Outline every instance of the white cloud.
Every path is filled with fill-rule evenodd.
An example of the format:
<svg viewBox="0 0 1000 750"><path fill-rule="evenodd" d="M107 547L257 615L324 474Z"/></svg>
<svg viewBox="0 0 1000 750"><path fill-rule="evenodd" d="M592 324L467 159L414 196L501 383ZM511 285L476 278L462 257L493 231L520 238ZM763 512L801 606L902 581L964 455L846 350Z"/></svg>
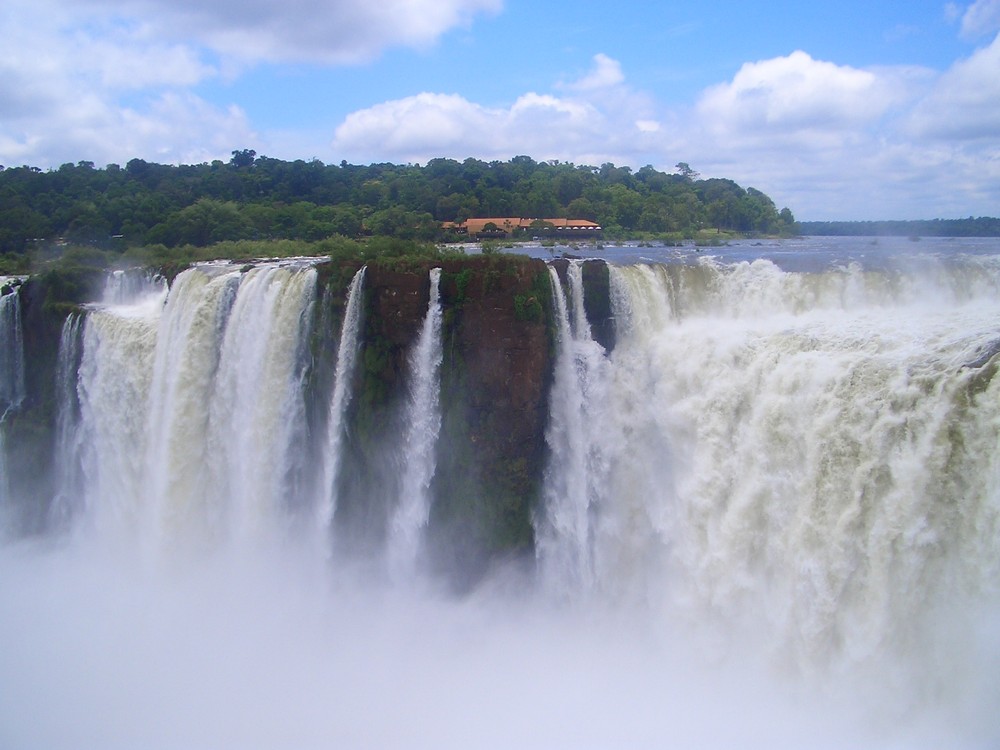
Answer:
<svg viewBox="0 0 1000 750"><path fill-rule="evenodd" d="M976 51L968 58L957 62L940 77L931 93L916 107L909 123L910 130L917 136L950 139L988 139L995 142L1000 134L1000 34L989 45Z"/></svg>
<svg viewBox="0 0 1000 750"><path fill-rule="evenodd" d="M476 14L500 11L503 0L287 0L281 3L264 0L8 0L0 16L0 148L0 163L53 165L62 160L117 160L139 156L169 160L226 156L235 145L266 146L254 138L252 128L239 108L211 105L190 92L192 86L259 61L357 62L372 58L390 45L428 46L450 29L470 22Z"/></svg>
<svg viewBox="0 0 1000 750"><path fill-rule="evenodd" d="M540 159L556 159L586 163L647 161L650 146L658 141L659 122L649 116L650 105L646 97L632 92L625 86L619 63L603 54L595 56L595 69L564 96L526 92L507 107L488 107L454 94L424 93L379 104L350 114L335 131L332 147L337 158L359 161L386 159L408 162L423 162L438 156L493 158L505 158L524 153Z"/></svg>
<svg viewBox="0 0 1000 750"><path fill-rule="evenodd" d="M51 0L23 3L14 0L0 19L0 37L6 41L0 52L0 163L52 166L62 161L92 160L98 163L126 160L135 156L161 157L174 161L207 154L224 137L240 136L234 143L244 143L251 129L240 111L215 107L184 90L216 74L189 45L158 41L144 25L88 17Z"/></svg>
<svg viewBox="0 0 1000 750"><path fill-rule="evenodd" d="M532 93L521 96L509 108L493 108L474 103L458 95L423 93L415 96L376 105L349 115L334 133L333 149L338 155L345 154L350 160L371 161L378 154L397 161L420 162L446 154L461 156L475 155L484 158L506 158L517 153L527 153L540 158L567 158L583 132L603 132L603 115L588 103Z"/></svg>
<svg viewBox="0 0 1000 750"><path fill-rule="evenodd" d="M217 74L215 69L203 61L197 51L186 45L161 43L150 39L146 33L133 34L123 31L104 38L77 37L67 51L74 60L80 61L74 73L78 75L85 72L93 74L100 85L109 89L126 90L165 86L183 87L192 86Z"/></svg>
<svg viewBox="0 0 1000 750"><path fill-rule="evenodd" d="M942 73L906 66L860 69L814 60L804 52L743 66L731 81L709 88L699 101L690 124L681 137L687 160L705 173L729 177L765 190L780 204L791 205L801 218L919 218L967 215L971 212L996 213L990 206L1000 205L1000 88L995 71L1000 70L1000 40Z"/></svg>
<svg viewBox="0 0 1000 750"><path fill-rule="evenodd" d="M962 16L961 29L963 36L973 38L992 34L1000 30L1000 0L977 0L968 7Z"/></svg>
<svg viewBox="0 0 1000 750"><path fill-rule="evenodd" d="M110 15L95 15L81 12L79 7L65 4L63 0L10 0L0 19L0 32L4 41L0 51L0 64L8 70L19 70L44 82L54 77L73 78L80 82L114 88L140 88L152 85L191 85L215 73L214 67L202 61L200 51L189 43L164 41L147 25L136 19L126 19Z"/></svg>
<svg viewBox="0 0 1000 750"><path fill-rule="evenodd" d="M136 156L166 163L198 163L218 158L227 158L234 144L255 143L258 139L242 110L236 107L220 109L189 93L166 92L136 107L121 107L93 95L83 94L66 101L62 108L50 110L46 117L31 121L30 128L0 127L0 162L8 165L31 164L55 164L86 159L101 165L112 162L121 164Z"/></svg>
<svg viewBox="0 0 1000 750"><path fill-rule="evenodd" d="M119 160L152 150L152 158L160 162L194 164L218 158L228 158L234 145L257 143L259 139L242 110L234 105L220 109L191 94L166 93L153 101L143 110L124 109L111 125L121 129L121 142L115 145ZM95 141L100 142L103 133L97 133Z"/></svg>
<svg viewBox="0 0 1000 750"><path fill-rule="evenodd" d="M568 84L566 88L578 91L592 91L620 85L626 80L619 62L602 53L599 53L593 57L594 65L590 72L575 82Z"/></svg>
<svg viewBox="0 0 1000 750"><path fill-rule="evenodd" d="M452 28L469 24L477 14L500 12L503 0L338 0L334 3L327 0L193 0L82 0L86 5L103 13L141 19L159 34L181 39L195 38L223 55L249 61L309 61L341 64L369 61L390 46L426 47Z"/></svg>
<svg viewBox="0 0 1000 750"><path fill-rule="evenodd" d="M708 126L720 131L745 131L759 128L767 128L769 132L812 130L827 131L859 126L879 118L899 99L901 92L874 72L815 60L805 52L797 51L788 56L744 64L730 82L719 84L708 89L698 102L698 111Z"/></svg>
<svg viewBox="0 0 1000 750"><path fill-rule="evenodd" d="M418 154L437 149L446 151L465 144L470 135L488 130L493 113L480 105L476 105L457 95L421 93L401 100L387 102L349 115L335 133L335 151L338 143L348 144L346 150L395 155L405 161L415 161Z"/></svg>

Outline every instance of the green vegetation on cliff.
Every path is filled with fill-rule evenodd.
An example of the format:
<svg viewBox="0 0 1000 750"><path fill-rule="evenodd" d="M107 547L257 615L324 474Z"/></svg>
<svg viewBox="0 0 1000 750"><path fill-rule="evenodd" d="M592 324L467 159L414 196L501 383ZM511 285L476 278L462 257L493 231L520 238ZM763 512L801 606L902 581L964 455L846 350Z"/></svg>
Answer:
<svg viewBox="0 0 1000 750"><path fill-rule="evenodd" d="M170 248L162 245L156 245L128 248L122 253L86 245L65 244L28 256L0 257L0 275L46 274L54 272L76 276L82 273L93 273L115 268L144 267L160 271L168 280L193 263L218 260L251 261L266 258L274 259L300 257L328 258L337 263L342 261L358 265L375 261L403 268L423 261L462 256L463 252L424 241L385 237L351 239L338 236L315 242L296 240L252 240L226 241L203 247L188 245ZM75 298L67 297L61 301L77 302ZM335 265L323 268L341 268ZM7 262L12 258L20 262Z"/></svg>
<svg viewBox="0 0 1000 750"><path fill-rule="evenodd" d="M692 237L701 229L778 234L795 232L794 218L787 208L780 211L766 194L725 179L702 179L684 163L672 174L646 166L636 171L609 163L596 167L555 162L537 162L524 155L501 161L433 159L426 166L382 164L363 166L297 160L292 163L257 155L251 151L236 151L229 162L175 166L155 164L138 159L101 169L86 161L47 171L28 166L0 169L0 252L18 255L59 242L96 246L118 253L140 247L201 248L222 242L254 240L291 240L313 242L338 237L383 236L430 241L444 239L440 223L480 216L567 217L597 221L611 238L632 235Z"/></svg>

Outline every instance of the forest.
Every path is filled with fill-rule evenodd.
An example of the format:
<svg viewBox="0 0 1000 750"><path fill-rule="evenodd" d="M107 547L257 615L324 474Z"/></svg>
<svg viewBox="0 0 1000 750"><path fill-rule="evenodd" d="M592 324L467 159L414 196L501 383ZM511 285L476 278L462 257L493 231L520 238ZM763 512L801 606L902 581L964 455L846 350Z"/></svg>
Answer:
<svg viewBox="0 0 1000 750"><path fill-rule="evenodd" d="M609 163L596 167L516 156L508 161L434 159L425 165L330 165L317 160L281 161L244 149L233 151L231 160L191 165L164 165L137 159L100 168L87 160L45 171L31 166L0 168L0 253L18 255L56 243L97 247L108 252L140 247L206 247L220 242L245 240L318 242L332 237L355 239L373 236L440 243L448 238L440 224L478 216L563 217L600 222L606 238L640 237L681 240L709 230L752 234L789 235L797 231L791 210L778 208L766 194L751 187L745 189L730 179L704 179L683 161L672 174L646 166L636 171Z"/></svg>
<svg viewBox="0 0 1000 750"><path fill-rule="evenodd" d="M889 221L827 221L803 222L799 224L802 234L829 236L889 236L912 237L995 237L1000 236L1000 218L970 216L962 219L907 220Z"/></svg>

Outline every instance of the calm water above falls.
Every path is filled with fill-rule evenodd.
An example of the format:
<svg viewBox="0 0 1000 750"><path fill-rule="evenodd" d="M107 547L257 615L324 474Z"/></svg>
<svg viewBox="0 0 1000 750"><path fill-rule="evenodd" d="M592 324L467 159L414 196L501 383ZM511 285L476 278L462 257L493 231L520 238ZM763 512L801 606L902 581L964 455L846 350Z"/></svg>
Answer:
<svg viewBox="0 0 1000 750"><path fill-rule="evenodd" d="M582 257L600 258L615 264L649 263L692 264L709 257L723 263L751 262L758 259L770 260L783 270L817 272L840 267L853 261L871 270L892 269L911 261L921 262L922 258L943 258L961 256L992 256L1000 252L1000 238L927 238L913 239L898 237L802 237L788 240L731 240L717 247L696 247L691 241L680 247L666 246L658 243L622 242L607 242L597 245L583 243L573 247L566 245L544 247L537 243L521 243L503 250L545 259L567 252Z"/></svg>

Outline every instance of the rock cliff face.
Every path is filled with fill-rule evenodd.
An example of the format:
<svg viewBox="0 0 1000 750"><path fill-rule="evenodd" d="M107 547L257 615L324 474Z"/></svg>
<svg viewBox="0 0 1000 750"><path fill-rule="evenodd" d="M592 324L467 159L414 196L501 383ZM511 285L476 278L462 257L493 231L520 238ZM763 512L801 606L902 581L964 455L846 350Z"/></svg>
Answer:
<svg viewBox="0 0 1000 750"><path fill-rule="evenodd" d="M341 477L336 525L340 549L379 543L385 534L389 505L397 489L396 457L385 452L402 428L398 421L405 395L406 354L417 336L428 307L430 268L441 267L440 299L443 312L442 423L437 450L428 544L432 565L449 573L458 586L474 581L497 556L530 555L533 545L532 514L539 495L544 464L548 390L551 374L550 290L547 271L541 260L487 256L434 263L420 263L403 269L374 263L367 269L365 322L355 394L349 418L348 454ZM342 284L349 271L330 274L335 284Z"/></svg>
<svg viewBox="0 0 1000 750"><path fill-rule="evenodd" d="M497 556L530 553L533 547L532 515L540 497L546 447L547 399L552 369L552 332L548 326L551 295L547 270L542 262L483 258L470 265L446 266L446 297L453 312L445 332L445 357L442 382L443 427L435 486L438 502L433 506L431 536L440 564L450 571L463 571L466 576L475 576L484 564Z"/></svg>

